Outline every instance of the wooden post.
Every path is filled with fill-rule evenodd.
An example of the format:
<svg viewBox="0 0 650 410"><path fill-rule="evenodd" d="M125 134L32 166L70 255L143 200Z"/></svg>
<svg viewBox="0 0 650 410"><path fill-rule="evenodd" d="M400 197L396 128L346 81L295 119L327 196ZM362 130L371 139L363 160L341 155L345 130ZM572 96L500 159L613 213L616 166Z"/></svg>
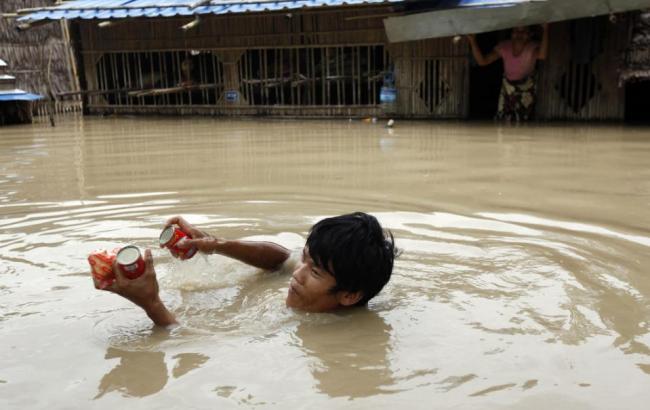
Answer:
<svg viewBox="0 0 650 410"><path fill-rule="evenodd" d="M54 115L56 100L56 98L52 89L51 76L51 67L53 50L54 49L50 48L49 56L48 60L46 78L46 82L48 97L49 98L48 105L48 113L50 121L51 126L55 128L55 120Z"/></svg>

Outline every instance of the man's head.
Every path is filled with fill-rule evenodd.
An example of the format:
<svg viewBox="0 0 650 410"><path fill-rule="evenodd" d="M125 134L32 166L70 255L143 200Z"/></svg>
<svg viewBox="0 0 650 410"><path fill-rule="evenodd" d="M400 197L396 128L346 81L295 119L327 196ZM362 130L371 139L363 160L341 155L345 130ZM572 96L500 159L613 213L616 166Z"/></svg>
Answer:
<svg viewBox="0 0 650 410"><path fill-rule="evenodd" d="M385 233L375 217L360 212L324 219L312 227L303 251L302 260L294 271L286 301L288 306L308 311L325 311L345 306L355 306L364 305L379 292L389 280L392 272L396 251L392 234Z"/></svg>

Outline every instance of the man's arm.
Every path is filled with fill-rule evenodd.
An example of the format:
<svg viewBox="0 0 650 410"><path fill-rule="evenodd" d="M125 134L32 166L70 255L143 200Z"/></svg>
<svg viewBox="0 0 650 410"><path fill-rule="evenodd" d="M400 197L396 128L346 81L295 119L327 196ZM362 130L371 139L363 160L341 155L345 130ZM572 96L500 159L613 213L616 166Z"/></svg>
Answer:
<svg viewBox="0 0 650 410"><path fill-rule="evenodd" d="M150 305L144 309L147 315L156 325L165 327L174 324L178 323L175 317L166 307L160 299L158 301Z"/></svg>
<svg viewBox="0 0 650 410"><path fill-rule="evenodd" d="M116 278L110 285L104 286L93 276L95 288L112 292L117 294L125 298L143 309L151 320L157 325L162 326L166 326L177 323L175 317L166 307L159 296L159 287L155 273L151 251L147 249L144 253L145 271L140 277L131 280L125 277L119 265L115 261L112 267L115 274Z"/></svg>
<svg viewBox="0 0 650 410"><path fill-rule="evenodd" d="M177 216L169 219L167 222L167 226L175 224L179 226L182 230L190 235L193 239L186 239L178 243L177 246L182 249L188 249L195 246L199 251L207 254L211 254L215 253L232 258L261 269L268 270L274 270L279 269L282 265L290 256L290 251L282 246L271 242L231 240L220 239L206 233L197 229L181 217Z"/></svg>
<svg viewBox="0 0 650 410"><path fill-rule="evenodd" d="M211 247L213 252L236 259L247 264L266 270L275 270L280 268L285 261L289 258L290 254L289 250L277 244L270 242L263 242L228 240L213 238Z"/></svg>

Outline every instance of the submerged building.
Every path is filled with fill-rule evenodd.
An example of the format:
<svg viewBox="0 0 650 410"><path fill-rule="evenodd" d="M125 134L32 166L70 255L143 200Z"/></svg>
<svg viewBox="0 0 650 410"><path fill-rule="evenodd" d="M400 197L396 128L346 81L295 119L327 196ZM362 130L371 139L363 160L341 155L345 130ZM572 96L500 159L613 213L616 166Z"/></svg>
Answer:
<svg viewBox="0 0 650 410"><path fill-rule="evenodd" d="M625 54L629 53L631 30L642 5L650 6L650 0L591 0L587 1L471 0L406 1L396 0L211 0L75 0L60 5L18 11L18 22L26 28L64 19L68 21L85 108L87 113L254 115L309 117L351 117L388 115L407 118L488 118L494 113L502 71L499 63L487 69L475 66L463 34L478 32L481 46L487 50L508 34L508 27L552 21L549 59L539 66L537 118L543 120L623 120L632 101L626 98L627 87L620 85L619 78Z"/></svg>

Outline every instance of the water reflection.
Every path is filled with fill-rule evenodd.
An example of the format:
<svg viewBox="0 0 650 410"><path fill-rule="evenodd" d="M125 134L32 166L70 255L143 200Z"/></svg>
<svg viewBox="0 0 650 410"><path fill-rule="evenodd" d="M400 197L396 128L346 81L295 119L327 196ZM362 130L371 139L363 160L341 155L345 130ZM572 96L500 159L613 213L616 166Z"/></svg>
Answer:
<svg viewBox="0 0 650 410"><path fill-rule="evenodd" d="M113 391L121 392L124 396L139 397L145 397L156 393L162 390L168 382L169 377L167 365L165 361L165 353L158 351L129 351L110 346L106 351L105 359L115 359L119 357L119 361L111 371L104 375L99 384L97 394L93 399L98 399ZM182 353L173 356L176 362L172 371L172 377L179 378L199 367L208 361L209 357L198 353Z"/></svg>
<svg viewBox="0 0 650 410"><path fill-rule="evenodd" d="M168 374L166 365L164 360L165 354L160 352L127 351L109 346L104 359L112 359L119 358L119 363L108 373L101 379L98 389L99 391L95 399L101 398L104 395L113 391L118 391L127 396L143 397L157 393L165 386L168 380Z"/></svg>
<svg viewBox="0 0 650 410"><path fill-rule="evenodd" d="M181 353L172 357L177 360L177 362L172 370L172 374L174 378L179 378L184 375L193 370L200 367L208 361L209 357L201 354L195 353Z"/></svg>
<svg viewBox="0 0 650 410"><path fill-rule="evenodd" d="M391 392L389 388L393 385L393 377L389 364L388 356L390 352L390 336L393 329L375 312L363 308L344 315L338 320L331 323L313 322L303 322L297 327L296 335L301 341L303 351L319 362L311 368L312 374L317 381L317 389L331 397L343 397L356 398Z"/></svg>

